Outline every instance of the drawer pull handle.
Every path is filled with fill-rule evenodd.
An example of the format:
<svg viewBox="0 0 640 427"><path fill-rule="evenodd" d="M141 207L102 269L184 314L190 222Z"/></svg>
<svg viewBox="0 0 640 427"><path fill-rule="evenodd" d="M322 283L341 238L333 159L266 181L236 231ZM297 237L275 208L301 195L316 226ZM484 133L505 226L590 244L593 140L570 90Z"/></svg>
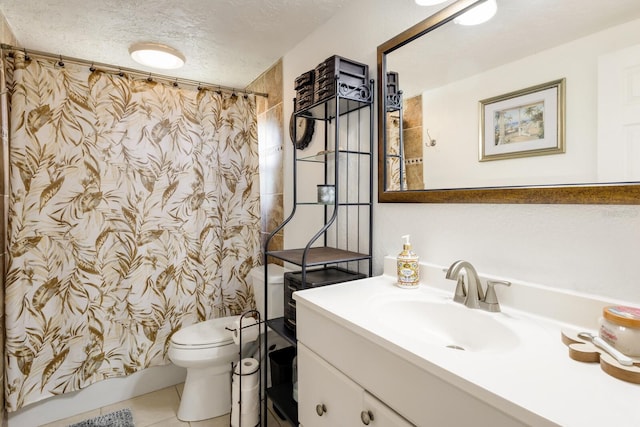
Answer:
<svg viewBox="0 0 640 427"><path fill-rule="evenodd" d="M361 413L361 420L364 425L369 425L371 421L375 420L374 419L374 416L372 412L370 410L364 411L364 409Z"/></svg>
<svg viewBox="0 0 640 427"><path fill-rule="evenodd" d="M316 412L318 416L322 416L323 414L327 412L326 406L323 404L319 404L317 405L316 406Z"/></svg>

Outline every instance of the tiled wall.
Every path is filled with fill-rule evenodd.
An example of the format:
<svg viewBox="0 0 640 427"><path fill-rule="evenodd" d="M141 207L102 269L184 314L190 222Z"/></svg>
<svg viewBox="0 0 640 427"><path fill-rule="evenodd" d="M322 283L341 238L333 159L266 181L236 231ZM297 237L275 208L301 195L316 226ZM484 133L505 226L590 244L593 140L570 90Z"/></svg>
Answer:
<svg viewBox="0 0 640 427"><path fill-rule="evenodd" d="M3 116L0 120L2 123L2 127L0 131L0 195L2 195L0 202L0 266L1 270L0 279L0 321L0 353L2 353L0 360L0 375L2 379L0 383L2 390L0 394L0 405L2 417L2 421L1 425L7 426L7 417L4 408L4 332L4 290L5 266L7 258L6 237L6 232L8 201L9 188L8 183L9 162L8 153L8 127L5 126L5 119ZM0 12L0 42L14 46L18 44L9 27L4 16ZM0 91L4 91L4 88L0 88Z"/></svg>
<svg viewBox="0 0 640 427"><path fill-rule="evenodd" d="M424 189L423 168L423 129L422 122L423 118L422 105L422 96L419 95L414 97L405 99L403 109L403 135L407 186L409 190Z"/></svg>
<svg viewBox="0 0 640 427"><path fill-rule="evenodd" d="M246 88L251 91L267 93L267 98L259 96L256 98L259 148L260 160L260 185L262 229L262 241L264 242L269 233L283 221L283 146L285 139L283 109L283 87L282 60L279 61L266 71ZM283 235L281 231L274 238L269 246L269 250L279 250L283 248ZM280 263L273 260L269 262Z"/></svg>
<svg viewBox="0 0 640 427"><path fill-rule="evenodd" d="M400 191L400 159L397 157L386 156L389 155L400 155L400 124L399 119L400 113L399 109L391 112L386 112L386 132L385 159L386 163L385 168L387 176L386 179L386 190L391 191ZM403 186L406 185L406 178L403 170Z"/></svg>

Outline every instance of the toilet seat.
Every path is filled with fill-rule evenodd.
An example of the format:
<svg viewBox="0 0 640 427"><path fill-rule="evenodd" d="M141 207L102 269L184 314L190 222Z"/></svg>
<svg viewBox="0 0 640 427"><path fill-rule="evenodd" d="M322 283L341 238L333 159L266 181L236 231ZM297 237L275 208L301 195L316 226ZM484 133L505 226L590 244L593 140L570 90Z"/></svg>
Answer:
<svg viewBox="0 0 640 427"><path fill-rule="evenodd" d="M235 320L240 316L229 316L231 317L218 318L196 323L181 329L173 334L171 340L171 344L177 349L194 350L220 347L234 343L233 338L232 331L225 329L227 327L231 329Z"/></svg>

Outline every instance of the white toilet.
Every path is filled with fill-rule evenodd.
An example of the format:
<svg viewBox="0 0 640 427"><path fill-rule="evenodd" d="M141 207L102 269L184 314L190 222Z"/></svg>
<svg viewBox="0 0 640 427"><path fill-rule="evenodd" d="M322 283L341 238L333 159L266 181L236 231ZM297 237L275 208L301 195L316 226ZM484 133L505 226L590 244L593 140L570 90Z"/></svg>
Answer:
<svg viewBox="0 0 640 427"><path fill-rule="evenodd" d="M224 327L231 328L239 316L230 316L197 323L183 328L172 335L167 357L176 365L188 369L177 417L183 421L197 421L220 416L229 413L231 409L231 362L239 360L239 347L234 343L232 333ZM269 318L283 316L283 278L284 270L278 266L269 266ZM264 267L257 267L250 273L253 284L257 307L264 322ZM279 268L280 274L275 273Z"/></svg>
<svg viewBox="0 0 640 427"><path fill-rule="evenodd" d="M280 266L275 264L268 264L267 292L268 300L267 315L268 319L278 318L284 316L284 274L287 270ZM264 309L265 288L264 283L264 266L259 266L252 269L250 273L252 279L252 283L257 310L258 310L262 321L266 321Z"/></svg>

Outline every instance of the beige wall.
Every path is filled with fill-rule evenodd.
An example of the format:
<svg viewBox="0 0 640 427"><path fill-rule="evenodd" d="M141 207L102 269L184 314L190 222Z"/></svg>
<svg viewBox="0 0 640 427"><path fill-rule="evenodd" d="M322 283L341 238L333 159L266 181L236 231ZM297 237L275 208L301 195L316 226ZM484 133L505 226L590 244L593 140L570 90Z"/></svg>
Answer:
<svg viewBox="0 0 640 427"><path fill-rule="evenodd" d="M2 409L2 426L7 425L7 417L4 408L4 326L4 290L5 266L7 259L6 237L7 221L8 197L9 192L8 181L8 129L6 120L3 112L2 119L0 158L0 193L2 197L0 200L0 264L2 271L0 275L0 317L2 320L0 323L0 352L2 352L2 357L0 357L0 370L2 393L0 393L0 406ZM0 42L6 44L13 45L17 45L17 41L10 28L4 16L0 12ZM0 88L0 91L4 91L4 88Z"/></svg>
<svg viewBox="0 0 640 427"><path fill-rule="evenodd" d="M14 46L18 45L17 41L3 14L0 11L0 42L6 44L12 45Z"/></svg>
<svg viewBox="0 0 640 427"><path fill-rule="evenodd" d="M282 61L280 60L250 84L246 89L269 94L267 98L258 96L256 100L260 162L260 182L262 233L263 244L269 233L283 221L283 145L285 141L284 127ZM278 250L283 248L283 233L281 232L275 236L270 245L269 250Z"/></svg>

